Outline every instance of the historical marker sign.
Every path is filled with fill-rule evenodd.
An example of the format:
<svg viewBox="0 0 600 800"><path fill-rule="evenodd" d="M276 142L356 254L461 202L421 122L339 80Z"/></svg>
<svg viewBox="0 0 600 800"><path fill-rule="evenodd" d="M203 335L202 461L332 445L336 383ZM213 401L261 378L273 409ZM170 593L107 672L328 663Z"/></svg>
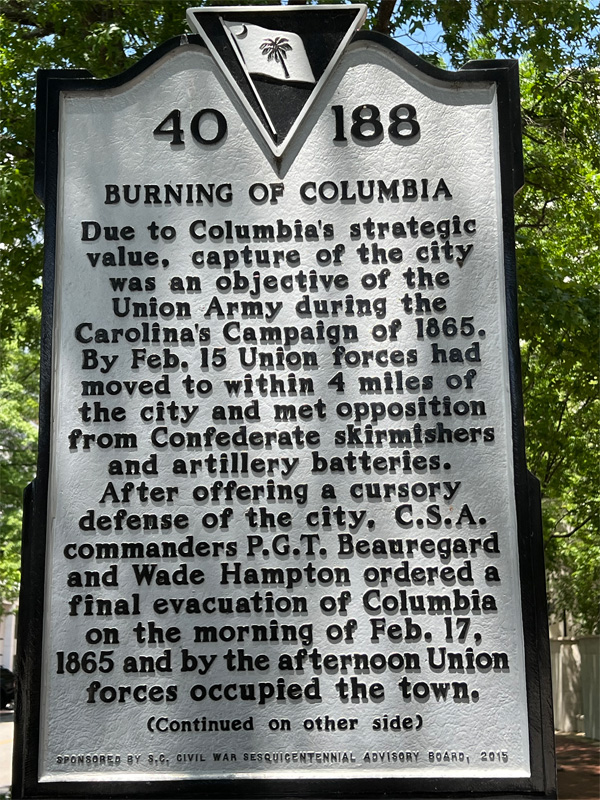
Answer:
<svg viewBox="0 0 600 800"><path fill-rule="evenodd" d="M100 82L78 72L42 72L40 79L38 188L48 207L41 463L27 528L20 654L24 686L17 746L15 797L269 795L502 793L507 796L551 796L541 571L523 454L512 238L512 197L520 182L516 62L484 62L454 74L435 69L383 36L355 33L363 21L363 6L190 9L192 35L168 43L123 76Z"/></svg>

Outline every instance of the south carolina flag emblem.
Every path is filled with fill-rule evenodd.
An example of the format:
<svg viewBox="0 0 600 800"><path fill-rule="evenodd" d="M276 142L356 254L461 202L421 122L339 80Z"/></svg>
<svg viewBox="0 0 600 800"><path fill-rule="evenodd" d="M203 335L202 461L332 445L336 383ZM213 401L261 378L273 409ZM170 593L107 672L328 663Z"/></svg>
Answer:
<svg viewBox="0 0 600 800"><path fill-rule="evenodd" d="M301 37L291 32L263 28L257 25L221 20L226 32L246 69L249 74L260 75L285 83L291 82L316 83Z"/></svg>

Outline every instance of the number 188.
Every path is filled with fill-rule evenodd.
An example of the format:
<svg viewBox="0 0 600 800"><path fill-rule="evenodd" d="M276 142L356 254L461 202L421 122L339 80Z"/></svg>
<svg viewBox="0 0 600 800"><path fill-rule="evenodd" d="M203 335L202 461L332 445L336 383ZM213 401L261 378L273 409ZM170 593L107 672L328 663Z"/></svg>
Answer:
<svg viewBox="0 0 600 800"><path fill-rule="evenodd" d="M379 108L371 104L363 104L355 108L351 113L350 135L357 143L378 143L383 136L384 129ZM405 103L394 106L389 113L389 124L387 131L389 138L393 141L399 143L412 143L418 140L420 132L420 126L417 120L415 106ZM331 107L335 117L335 131L334 142L346 142L346 123L343 105L335 105Z"/></svg>

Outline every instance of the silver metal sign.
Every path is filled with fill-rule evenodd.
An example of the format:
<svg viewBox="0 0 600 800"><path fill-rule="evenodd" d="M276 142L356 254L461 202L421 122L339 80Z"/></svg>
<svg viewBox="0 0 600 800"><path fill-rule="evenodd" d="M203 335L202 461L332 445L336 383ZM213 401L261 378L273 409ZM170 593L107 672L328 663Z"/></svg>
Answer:
<svg viewBox="0 0 600 800"><path fill-rule="evenodd" d="M190 9L189 22L199 35L170 45L134 71L110 82L50 74L46 90L57 133L47 159L57 181L50 218L55 236L47 482L44 528L40 668L28 667L39 697L36 792L131 792L139 782L166 787L236 781L254 793L295 782L307 794L374 779L423 786L503 787L522 792L542 784L538 739L531 745L533 658L524 645L529 589L521 538L529 526L522 485L524 472L515 354L510 205L515 182L514 63L500 62L455 74L436 70L380 36L353 36L363 19L362 7L324 9ZM334 14L330 38L318 37L325 14Z"/></svg>

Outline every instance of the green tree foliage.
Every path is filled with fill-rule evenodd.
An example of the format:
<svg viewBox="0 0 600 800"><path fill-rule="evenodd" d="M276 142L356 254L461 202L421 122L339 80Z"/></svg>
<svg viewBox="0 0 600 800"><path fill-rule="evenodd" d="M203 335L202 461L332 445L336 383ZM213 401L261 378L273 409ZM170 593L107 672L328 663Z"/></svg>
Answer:
<svg viewBox="0 0 600 800"><path fill-rule="evenodd" d="M1 596L3 600L13 600L18 590L20 551L20 532L23 485L34 476L37 451L37 393L39 369L39 351L22 345L27 325L39 331L39 309L35 307L22 311L25 318L22 323L16 323L14 335L5 339L0 347L2 366L0 370L0 395L2 399L0 406L0 485L2 489L2 505L0 519L0 540L1 544L0 571Z"/></svg>
<svg viewBox="0 0 600 800"><path fill-rule="evenodd" d="M457 68L471 57L520 57L522 66L522 112L526 184L517 198L517 247L520 289L520 316L529 467L542 482L545 533L552 601L558 614L567 608L584 632L600 631L597 602L600 591L600 545L598 529L598 494L600 479L597 455L599 420L597 349L599 332L598 285L600 278L600 16L597 0L419 0L368 0L369 28L414 42L413 49L431 60ZM87 68L96 78L117 74L167 38L186 32L185 3L175 0L31 0L0 1L1 81L4 103L0 175L5 214L0 235L2 318L1 383L6 399L1 417L0 468L2 477L0 594L13 594L17 580L19 494L32 475L36 387L34 383L38 335L36 310L40 297L42 208L33 196L34 99L35 71L42 66Z"/></svg>
<svg viewBox="0 0 600 800"><path fill-rule="evenodd" d="M600 248L600 73L566 68L559 74L540 81L530 63L526 61L522 73L526 185L517 200L517 248L520 288L520 321L529 467L542 482L547 563L553 577L551 599L556 613L571 612L583 633L599 632L598 601L600 594L600 543L598 535L598 505L600 489L598 371Z"/></svg>

